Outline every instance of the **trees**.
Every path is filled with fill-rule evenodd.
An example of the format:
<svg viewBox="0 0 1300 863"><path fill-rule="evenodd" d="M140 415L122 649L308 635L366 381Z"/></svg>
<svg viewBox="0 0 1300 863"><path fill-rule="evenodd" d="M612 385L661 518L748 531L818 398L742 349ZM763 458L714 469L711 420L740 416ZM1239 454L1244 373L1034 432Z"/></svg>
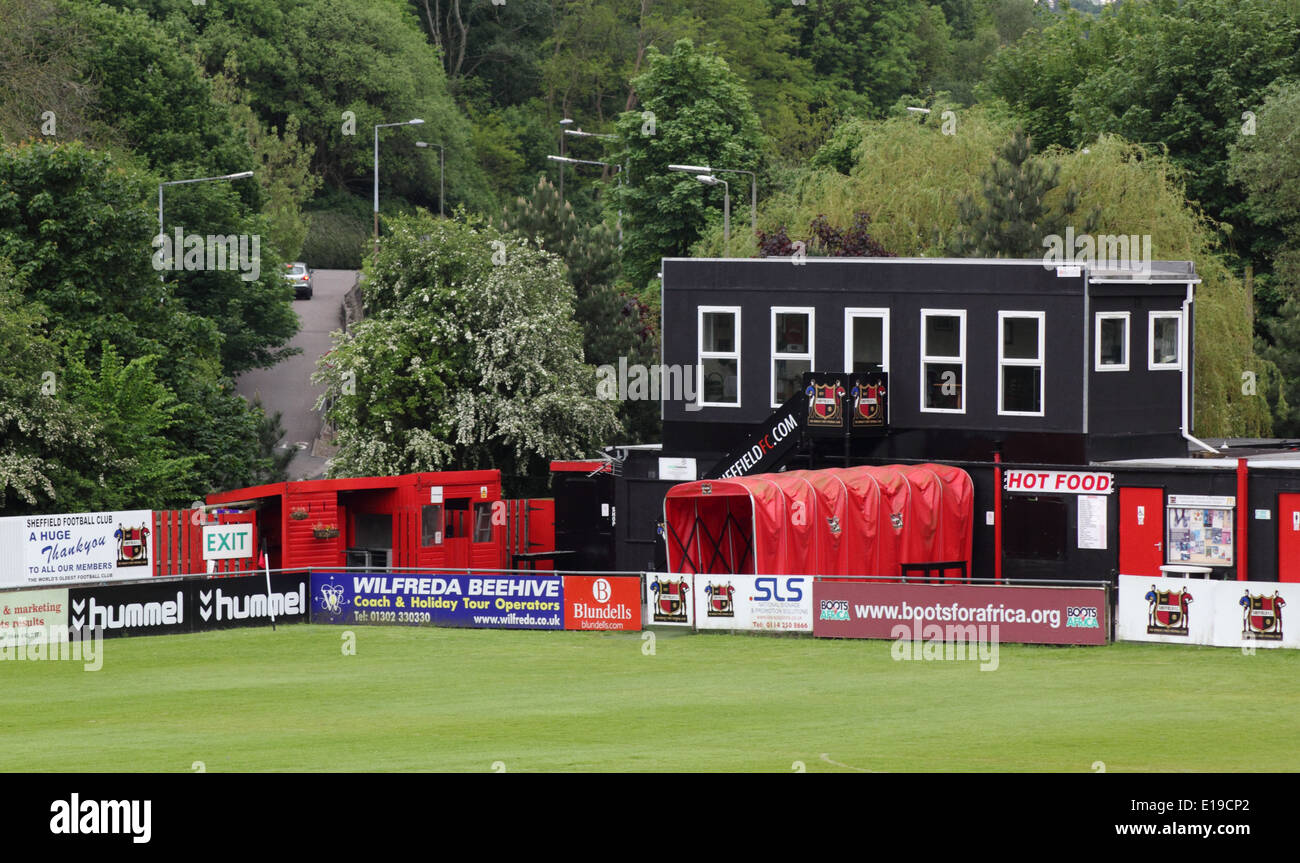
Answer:
<svg viewBox="0 0 1300 863"><path fill-rule="evenodd" d="M580 332L572 319L573 295L559 260L522 239L485 226L421 215L395 219L392 232L367 274L364 291L371 314L338 342L336 349L322 360L316 379L328 385L329 416L340 448L330 468L333 475L395 474L407 472L493 466L514 477L544 473L549 459L589 455L617 430L613 407L595 398L595 370L582 361Z"/></svg>
<svg viewBox="0 0 1300 863"><path fill-rule="evenodd" d="M684 254L704 226L722 209L722 187L706 188L687 175L667 170L669 164L696 164L755 171L763 137L748 94L724 61L708 50L698 50L689 40L680 40L667 55L651 49L646 72L632 82L640 99L640 110L623 113L616 124L626 147L627 178L619 196L627 221L624 246L624 270L634 290L642 291L656 274L661 257Z"/></svg>
<svg viewBox="0 0 1300 863"><path fill-rule="evenodd" d="M1275 363L1282 374L1282 397L1273 399L1278 434L1300 436L1300 139L1296 132L1296 122L1300 115L1300 81L1278 81L1270 88L1256 115L1253 135L1241 135L1230 148L1229 176L1245 190L1247 212L1261 229L1276 233L1274 251L1261 256L1261 286L1255 290L1257 321L1261 355Z"/></svg>
<svg viewBox="0 0 1300 863"><path fill-rule="evenodd" d="M118 465L133 464L152 481L136 484L123 474L107 481L138 496L128 502L150 506L184 505L214 488L241 485L264 474L271 456L259 444L258 429L263 417L236 395L223 363L223 338L217 323L179 302L182 280L161 281L152 266L150 240L156 233L157 179L113 156L76 144L34 143L0 149L0 257L11 261L12 280L26 309L18 318L29 323L12 331L16 341L40 318L48 350L36 339L31 349L58 383L68 376L69 413L54 412L51 417L79 417L73 427L93 435L83 441L73 433L50 434L51 450L25 445L22 500L62 506L92 491L57 468L62 464L92 465L100 455L122 452ZM104 381L148 399L158 410L133 413L113 430L97 431L95 418L135 407L118 404ZM244 314L259 315L256 307L239 307ZM178 454L193 458L187 471Z"/></svg>
<svg viewBox="0 0 1300 863"><path fill-rule="evenodd" d="M1020 129L998 150L982 179L981 202L968 193L957 200L959 227L949 238L948 253L952 256L1030 258L1043 256L1044 238L1051 234L1062 235L1075 214L1078 204L1077 190L1070 189L1055 207L1048 204L1047 196L1058 184L1060 166L1032 156L1031 139ZM1090 233L1097 218L1095 214L1081 220L1076 227L1078 233Z"/></svg>

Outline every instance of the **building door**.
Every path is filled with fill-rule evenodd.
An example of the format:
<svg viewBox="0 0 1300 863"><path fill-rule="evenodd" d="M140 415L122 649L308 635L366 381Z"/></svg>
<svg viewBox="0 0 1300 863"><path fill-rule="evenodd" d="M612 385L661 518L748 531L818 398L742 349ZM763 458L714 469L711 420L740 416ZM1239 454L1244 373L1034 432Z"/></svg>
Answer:
<svg viewBox="0 0 1300 863"><path fill-rule="evenodd" d="M468 568L470 561L470 534L472 527L470 516L470 500L466 498L448 498L445 503L444 533L443 542L445 553L445 566L453 568Z"/></svg>
<svg viewBox="0 0 1300 863"><path fill-rule="evenodd" d="M1300 582L1300 494L1293 494L1278 495L1278 580L1282 582Z"/></svg>
<svg viewBox="0 0 1300 863"><path fill-rule="evenodd" d="M1160 488L1127 487L1119 490L1120 521L1119 526L1119 574L1158 577L1162 574L1159 568L1165 562L1163 505L1165 492Z"/></svg>

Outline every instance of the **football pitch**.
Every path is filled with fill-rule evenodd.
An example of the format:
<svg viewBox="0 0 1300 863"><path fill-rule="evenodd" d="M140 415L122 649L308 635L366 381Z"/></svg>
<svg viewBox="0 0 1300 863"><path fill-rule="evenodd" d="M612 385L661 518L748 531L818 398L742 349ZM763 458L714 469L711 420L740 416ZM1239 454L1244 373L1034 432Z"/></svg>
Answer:
<svg viewBox="0 0 1300 863"><path fill-rule="evenodd" d="M1300 771L1300 653L1117 643L1100 649L1001 645L997 670L981 671L979 661L895 661L888 641L850 641L657 631L652 645L639 634L294 625L177 636L105 640L102 669L90 672L74 661L1 661L0 770L41 772L338 771L775 771L1066 771L1151 771ZM355 633L355 655L344 655L346 632Z"/></svg>

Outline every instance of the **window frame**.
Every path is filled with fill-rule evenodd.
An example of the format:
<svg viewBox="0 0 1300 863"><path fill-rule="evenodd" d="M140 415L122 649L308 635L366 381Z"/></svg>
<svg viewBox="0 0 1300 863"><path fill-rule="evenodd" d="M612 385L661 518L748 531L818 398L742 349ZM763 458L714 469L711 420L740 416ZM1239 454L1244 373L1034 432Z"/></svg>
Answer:
<svg viewBox="0 0 1300 863"><path fill-rule="evenodd" d="M776 401L776 363L778 359L791 360L804 360L808 362L810 372L815 370L815 307L772 306L770 312L770 324L769 395L772 408L779 408L783 402ZM803 314L807 316L807 353L777 353L777 314Z"/></svg>
<svg viewBox="0 0 1300 863"><path fill-rule="evenodd" d="M860 308L845 308L844 369L846 373L853 374L853 323L856 318L875 318L882 321L882 371L888 374L890 362L890 308L876 308L860 307Z"/></svg>
<svg viewBox="0 0 1300 863"><path fill-rule="evenodd" d="M707 407L740 408L743 403L741 349L742 306L735 306L697 305L697 364L696 368L697 382L697 406L702 408ZM705 359L734 359L736 363L736 399L734 403L705 401L705 383L703 367ZM703 344L703 319L705 314L726 313L733 315L735 339L734 352L705 351Z"/></svg>
<svg viewBox="0 0 1300 863"><path fill-rule="evenodd" d="M1118 311L1102 312L1098 311L1095 316L1094 335L1094 372L1128 372L1131 368L1131 336L1132 332L1131 311ZM1123 354L1125 359L1119 364L1106 364L1102 362L1102 324L1103 320L1122 320L1124 324Z"/></svg>
<svg viewBox="0 0 1300 863"><path fill-rule="evenodd" d="M923 413L957 414L961 415L966 413L968 402L966 398L967 384L967 309L932 309L922 308L921 313L921 330L919 336L920 368L919 381L920 390L919 411ZM926 407L926 396L927 365L932 363L950 365L959 364L961 369L960 394L960 408L940 408ZM959 341L959 357L934 356L927 354L927 337L926 324L929 317L955 317L960 320Z"/></svg>
<svg viewBox="0 0 1300 863"><path fill-rule="evenodd" d="M1032 311L998 310L998 317L997 412L999 416L1045 417L1046 402L1045 311ZM1040 372L1039 379L1039 412L1005 410L1004 371L1006 367L1031 368L1038 368ZM1005 357L1005 321L1017 319L1032 319L1037 321L1038 340L1037 349L1037 359L1033 360Z"/></svg>
<svg viewBox="0 0 1300 863"><path fill-rule="evenodd" d="M1148 311L1147 371L1181 371L1183 366L1183 331L1184 323L1182 311L1166 310ZM1155 323L1158 318L1168 318L1176 320L1178 329L1176 339L1177 360L1173 363L1159 363L1155 362L1153 353L1155 345Z"/></svg>

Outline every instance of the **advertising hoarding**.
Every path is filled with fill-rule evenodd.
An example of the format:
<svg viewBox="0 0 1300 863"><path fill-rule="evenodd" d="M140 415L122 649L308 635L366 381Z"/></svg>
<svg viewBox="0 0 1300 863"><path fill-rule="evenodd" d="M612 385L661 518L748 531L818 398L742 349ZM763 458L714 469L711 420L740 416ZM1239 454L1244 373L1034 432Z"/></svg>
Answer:
<svg viewBox="0 0 1300 863"><path fill-rule="evenodd" d="M909 583L817 581L813 590L814 635L821 637L894 639L895 627L934 626L940 627L997 627L997 640L1008 643L1104 645L1108 635L1106 592L1103 588L1036 586L966 585L934 585Z"/></svg>
<svg viewBox="0 0 1300 863"><path fill-rule="evenodd" d="M694 620L697 629L737 630L771 632L813 632L813 576L705 576L695 575L693 581Z"/></svg>
<svg viewBox="0 0 1300 863"><path fill-rule="evenodd" d="M1285 608L1300 607L1300 583L1233 581L1120 575L1117 640L1191 644L1226 647L1279 647L1300 648L1300 627L1287 625Z"/></svg>
<svg viewBox="0 0 1300 863"><path fill-rule="evenodd" d="M311 576L311 622L337 624L391 624L510 629L563 629L562 577L558 576L434 575L384 575L314 571Z"/></svg>
<svg viewBox="0 0 1300 863"><path fill-rule="evenodd" d="M568 630L640 630L642 626L640 578L624 576L563 576L562 593L564 608L564 628Z"/></svg>
<svg viewBox="0 0 1300 863"><path fill-rule="evenodd" d="M0 587L62 586L111 580L149 578L152 573L152 512L148 510L23 516L0 519L0 547L7 551L0 563Z"/></svg>

